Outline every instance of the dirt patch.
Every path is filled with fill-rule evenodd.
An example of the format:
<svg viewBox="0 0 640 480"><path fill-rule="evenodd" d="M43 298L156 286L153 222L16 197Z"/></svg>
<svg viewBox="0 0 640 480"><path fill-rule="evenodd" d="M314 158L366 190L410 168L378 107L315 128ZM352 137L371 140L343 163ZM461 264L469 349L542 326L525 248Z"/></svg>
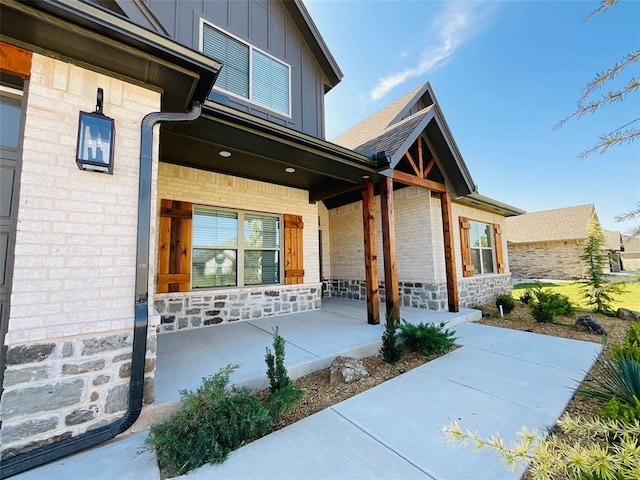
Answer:
<svg viewBox="0 0 640 480"><path fill-rule="evenodd" d="M279 430L317 412L349 398L437 358L442 355L435 355L425 356L414 351L406 350L401 360L393 365L386 364L381 356L373 356L362 359L364 365L369 373L370 377L348 384L329 384L329 369L317 371L298 379L294 383L305 392L304 396L297 406L286 413L274 426L274 430ZM268 395L268 389L258 393L259 397ZM447 353L458 347L454 347L446 352Z"/></svg>

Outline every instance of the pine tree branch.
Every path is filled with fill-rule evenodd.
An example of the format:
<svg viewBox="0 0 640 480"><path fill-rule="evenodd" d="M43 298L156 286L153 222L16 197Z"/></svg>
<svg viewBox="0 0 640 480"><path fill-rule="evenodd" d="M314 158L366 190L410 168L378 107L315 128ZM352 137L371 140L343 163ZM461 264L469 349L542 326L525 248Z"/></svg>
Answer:
<svg viewBox="0 0 640 480"><path fill-rule="evenodd" d="M626 96L640 89L640 79L636 78L632 78L624 88L616 91L610 91L599 100L590 102L590 103L581 107L576 111L559 122L553 127L554 131L559 129L572 118L580 118L589 113L593 113L608 104L622 101Z"/></svg>
<svg viewBox="0 0 640 480"><path fill-rule="evenodd" d="M631 210L632 211L625 212L614 217L615 221L619 223L627 221L637 219L635 218L640 218L640 203L638 203L635 209Z"/></svg>
<svg viewBox="0 0 640 480"><path fill-rule="evenodd" d="M583 21L588 21L592 16L601 11L607 10L613 6L621 0L602 0L599 6L595 9L583 17Z"/></svg>
<svg viewBox="0 0 640 480"><path fill-rule="evenodd" d="M619 132L607 135L600 136L600 142L588 149L582 152L577 156L581 159L583 159L599 150L601 154L606 152L610 147L624 143L630 143L640 137L640 130L636 129L631 129L623 132Z"/></svg>
<svg viewBox="0 0 640 480"><path fill-rule="evenodd" d="M588 96L595 90L603 85L603 84L612 79L626 67L636 61L640 60L640 48L638 50L631 52L618 62L611 68L601 73L597 74L593 80L581 88L582 95L578 101L578 106L582 107Z"/></svg>

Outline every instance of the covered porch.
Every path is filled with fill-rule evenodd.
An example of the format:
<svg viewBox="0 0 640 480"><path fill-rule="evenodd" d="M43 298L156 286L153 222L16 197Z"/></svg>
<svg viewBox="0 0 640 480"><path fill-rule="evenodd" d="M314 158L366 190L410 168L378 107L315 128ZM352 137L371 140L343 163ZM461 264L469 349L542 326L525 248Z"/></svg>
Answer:
<svg viewBox="0 0 640 480"><path fill-rule="evenodd" d="M266 347L272 348L272 329L277 326L280 333L286 340L286 364L291 378L295 379L317 370L327 368L337 355L363 357L377 354L380 348L384 324L368 325L366 304L362 301L336 298L324 299L321 309L234 323L227 323L200 329L187 330L158 335L155 406L165 408L178 402L180 389L196 389L201 383L202 378L214 374L221 368L229 364L241 364L231 379L238 386L246 386L253 389L260 389L268 386L264 356ZM463 323L478 320L482 317L480 310L462 309L457 313L402 307L402 319L412 323L435 323L446 322L450 328Z"/></svg>

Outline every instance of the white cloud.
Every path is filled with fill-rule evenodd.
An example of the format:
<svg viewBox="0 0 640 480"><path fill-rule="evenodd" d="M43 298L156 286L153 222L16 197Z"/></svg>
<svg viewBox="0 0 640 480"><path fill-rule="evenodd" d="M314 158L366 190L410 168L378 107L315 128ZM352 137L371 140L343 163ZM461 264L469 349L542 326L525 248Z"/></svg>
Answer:
<svg viewBox="0 0 640 480"><path fill-rule="evenodd" d="M486 17L489 9L489 4L482 2L464 2L452 1L446 3L434 20L429 35L435 41L425 47L416 66L381 78L376 86L370 90L369 95L372 100L378 100L385 96L391 90L409 79L434 70L442 66L455 51L459 47L468 39L476 33Z"/></svg>

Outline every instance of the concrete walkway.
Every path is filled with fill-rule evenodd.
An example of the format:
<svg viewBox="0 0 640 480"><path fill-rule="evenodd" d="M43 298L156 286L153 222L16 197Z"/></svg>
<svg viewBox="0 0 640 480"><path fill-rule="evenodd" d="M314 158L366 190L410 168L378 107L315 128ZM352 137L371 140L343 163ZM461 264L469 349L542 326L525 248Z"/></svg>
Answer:
<svg viewBox="0 0 640 480"><path fill-rule="evenodd" d="M507 470L493 451L474 452L473 448L448 445L440 429L456 420L465 428L478 431L485 436L498 432L507 440L512 440L522 425L544 431L556 422L601 349L600 345L469 323L455 327L462 348L254 442L232 453L225 464L204 466L182 477L188 480L205 479L409 479L416 478L440 480L489 479L518 479L525 467L514 473ZM22 480L84 478L90 473L92 479L158 479L158 472L151 452L136 453L147 434L142 432L14 477Z"/></svg>

